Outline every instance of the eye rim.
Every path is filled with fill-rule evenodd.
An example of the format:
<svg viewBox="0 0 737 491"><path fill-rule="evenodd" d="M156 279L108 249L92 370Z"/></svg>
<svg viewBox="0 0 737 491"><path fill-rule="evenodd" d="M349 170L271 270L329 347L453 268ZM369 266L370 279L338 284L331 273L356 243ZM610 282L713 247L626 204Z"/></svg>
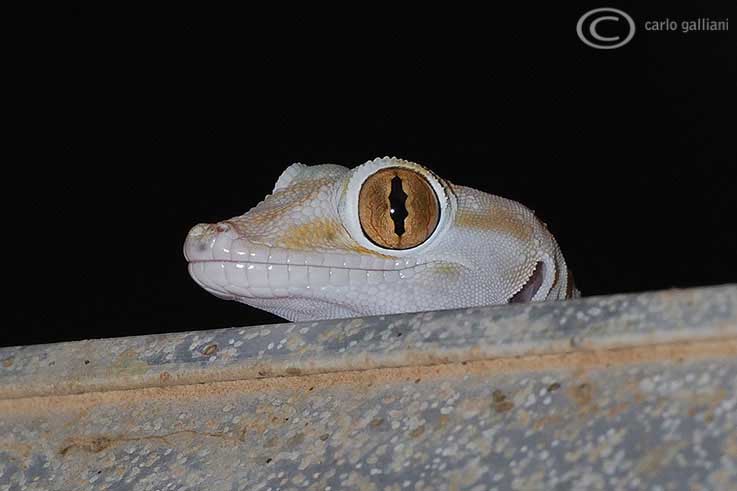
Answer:
<svg viewBox="0 0 737 491"><path fill-rule="evenodd" d="M433 246L452 222L457 207L455 196L447 182L422 165L409 161L392 157L384 157L369 161L355 168L345 177L338 202L338 210L345 229L356 243L362 247L389 257L398 257L417 254ZM434 230L426 240L414 247L406 249L390 249L374 243L365 236L360 224L359 213L359 196L361 187L367 178L377 172L388 167L398 167L413 171L426 181L434 192L437 199L439 218Z"/></svg>

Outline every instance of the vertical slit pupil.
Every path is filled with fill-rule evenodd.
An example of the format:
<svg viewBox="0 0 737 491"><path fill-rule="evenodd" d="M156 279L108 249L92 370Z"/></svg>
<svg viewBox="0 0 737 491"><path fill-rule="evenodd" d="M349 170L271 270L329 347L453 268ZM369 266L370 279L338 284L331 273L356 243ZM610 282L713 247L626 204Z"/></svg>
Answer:
<svg viewBox="0 0 737 491"><path fill-rule="evenodd" d="M398 175L391 179L391 191L389 195L390 213L391 217L394 222L394 230L397 235L400 236L405 232L404 221L408 214L405 203L408 196L404 191L402 185L402 180Z"/></svg>

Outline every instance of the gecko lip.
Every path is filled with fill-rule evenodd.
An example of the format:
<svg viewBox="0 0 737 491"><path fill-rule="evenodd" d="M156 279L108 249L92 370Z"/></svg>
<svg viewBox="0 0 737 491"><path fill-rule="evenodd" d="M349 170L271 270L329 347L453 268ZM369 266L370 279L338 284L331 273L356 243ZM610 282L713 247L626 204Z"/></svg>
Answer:
<svg viewBox="0 0 737 491"><path fill-rule="evenodd" d="M245 260L241 261L237 260L215 259L211 260L193 260L189 261L189 264L211 263L223 264L227 263L246 266L251 265L282 266L304 266L314 268L321 268L340 269L351 270L374 271L402 271L415 268L419 265L410 265L403 267L389 268L361 268L346 266L347 265L339 266L322 264L305 262L295 263L291 263L287 262L283 263L271 262L251 261Z"/></svg>
<svg viewBox="0 0 737 491"><path fill-rule="evenodd" d="M184 244L184 255L189 263L201 263L214 262L325 267L368 270L400 270L415 266L418 262L411 257L391 258L339 251L319 251L305 252L289 248L264 245L237 234L230 228L222 227L218 230L217 224L200 224L192 228Z"/></svg>
<svg viewBox="0 0 737 491"><path fill-rule="evenodd" d="M285 297L295 292L315 291L330 288L338 288L398 281L408 279L426 268L425 264L416 265L397 270L375 269L363 269L322 265L286 264L235 261L230 260L201 260L189 262L189 273L198 284L212 293L218 292L223 295L244 298L274 298Z"/></svg>
<svg viewBox="0 0 737 491"><path fill-rule="evenodd" d="M184 244L184 255L188 262L189 273L198 284L209 292L221 297L238 298L282 298L298 293L312 292L328 288L344 288L349 286L396 281L412 277L426 266L409 257L391 259L347 252L306 252L280 247L271 247L256 243L236 234L229 228L206 224L193 227Z"/></svg>

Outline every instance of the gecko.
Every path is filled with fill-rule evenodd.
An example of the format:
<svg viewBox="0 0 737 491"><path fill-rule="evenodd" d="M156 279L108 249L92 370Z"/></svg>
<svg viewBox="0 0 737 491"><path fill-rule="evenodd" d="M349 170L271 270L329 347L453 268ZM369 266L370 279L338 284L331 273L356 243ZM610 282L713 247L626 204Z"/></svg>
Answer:
<svg viewBox="0 0 737 491"><path fill-rule="evenodd" d="M332 164L313 165L293 164L280 173L272 192L245 214L215 223L200 223L191 228L185 240L184 253L193 280L211 294L259 308L291 321L304 321L448 309L512 303L569 299L580 295L554 237L530 209L515 201L449 182L420 164L392 157L373 159L352 169Z"/></svg>

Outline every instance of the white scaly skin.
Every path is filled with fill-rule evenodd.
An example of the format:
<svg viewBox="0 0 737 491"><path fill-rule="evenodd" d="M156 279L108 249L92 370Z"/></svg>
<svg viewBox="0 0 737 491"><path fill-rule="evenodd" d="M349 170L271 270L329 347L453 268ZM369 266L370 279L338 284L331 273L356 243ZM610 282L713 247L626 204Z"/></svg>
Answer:
<svg viewBox="0 0 737 491"><path fill-rule="evenodd" d="M268 311L292 321L325 319L456 308L522 301L538 301L568 298L577 295L563 257L553 237L531 211L519 203L445 181L418 164L389 157L370 161L353 169L335 165L291 165L280 176L271 194L245 214L214 224L198 224L190 230L184 248L190 274L199 285L218 297L234 300ZM378 170L386 167L403 167L416 171L431 185L439 201L440 213L439 223L427 240L412 249L396 250L379 247L364 235L358 216L358 195L364 180Z"/></svg>

